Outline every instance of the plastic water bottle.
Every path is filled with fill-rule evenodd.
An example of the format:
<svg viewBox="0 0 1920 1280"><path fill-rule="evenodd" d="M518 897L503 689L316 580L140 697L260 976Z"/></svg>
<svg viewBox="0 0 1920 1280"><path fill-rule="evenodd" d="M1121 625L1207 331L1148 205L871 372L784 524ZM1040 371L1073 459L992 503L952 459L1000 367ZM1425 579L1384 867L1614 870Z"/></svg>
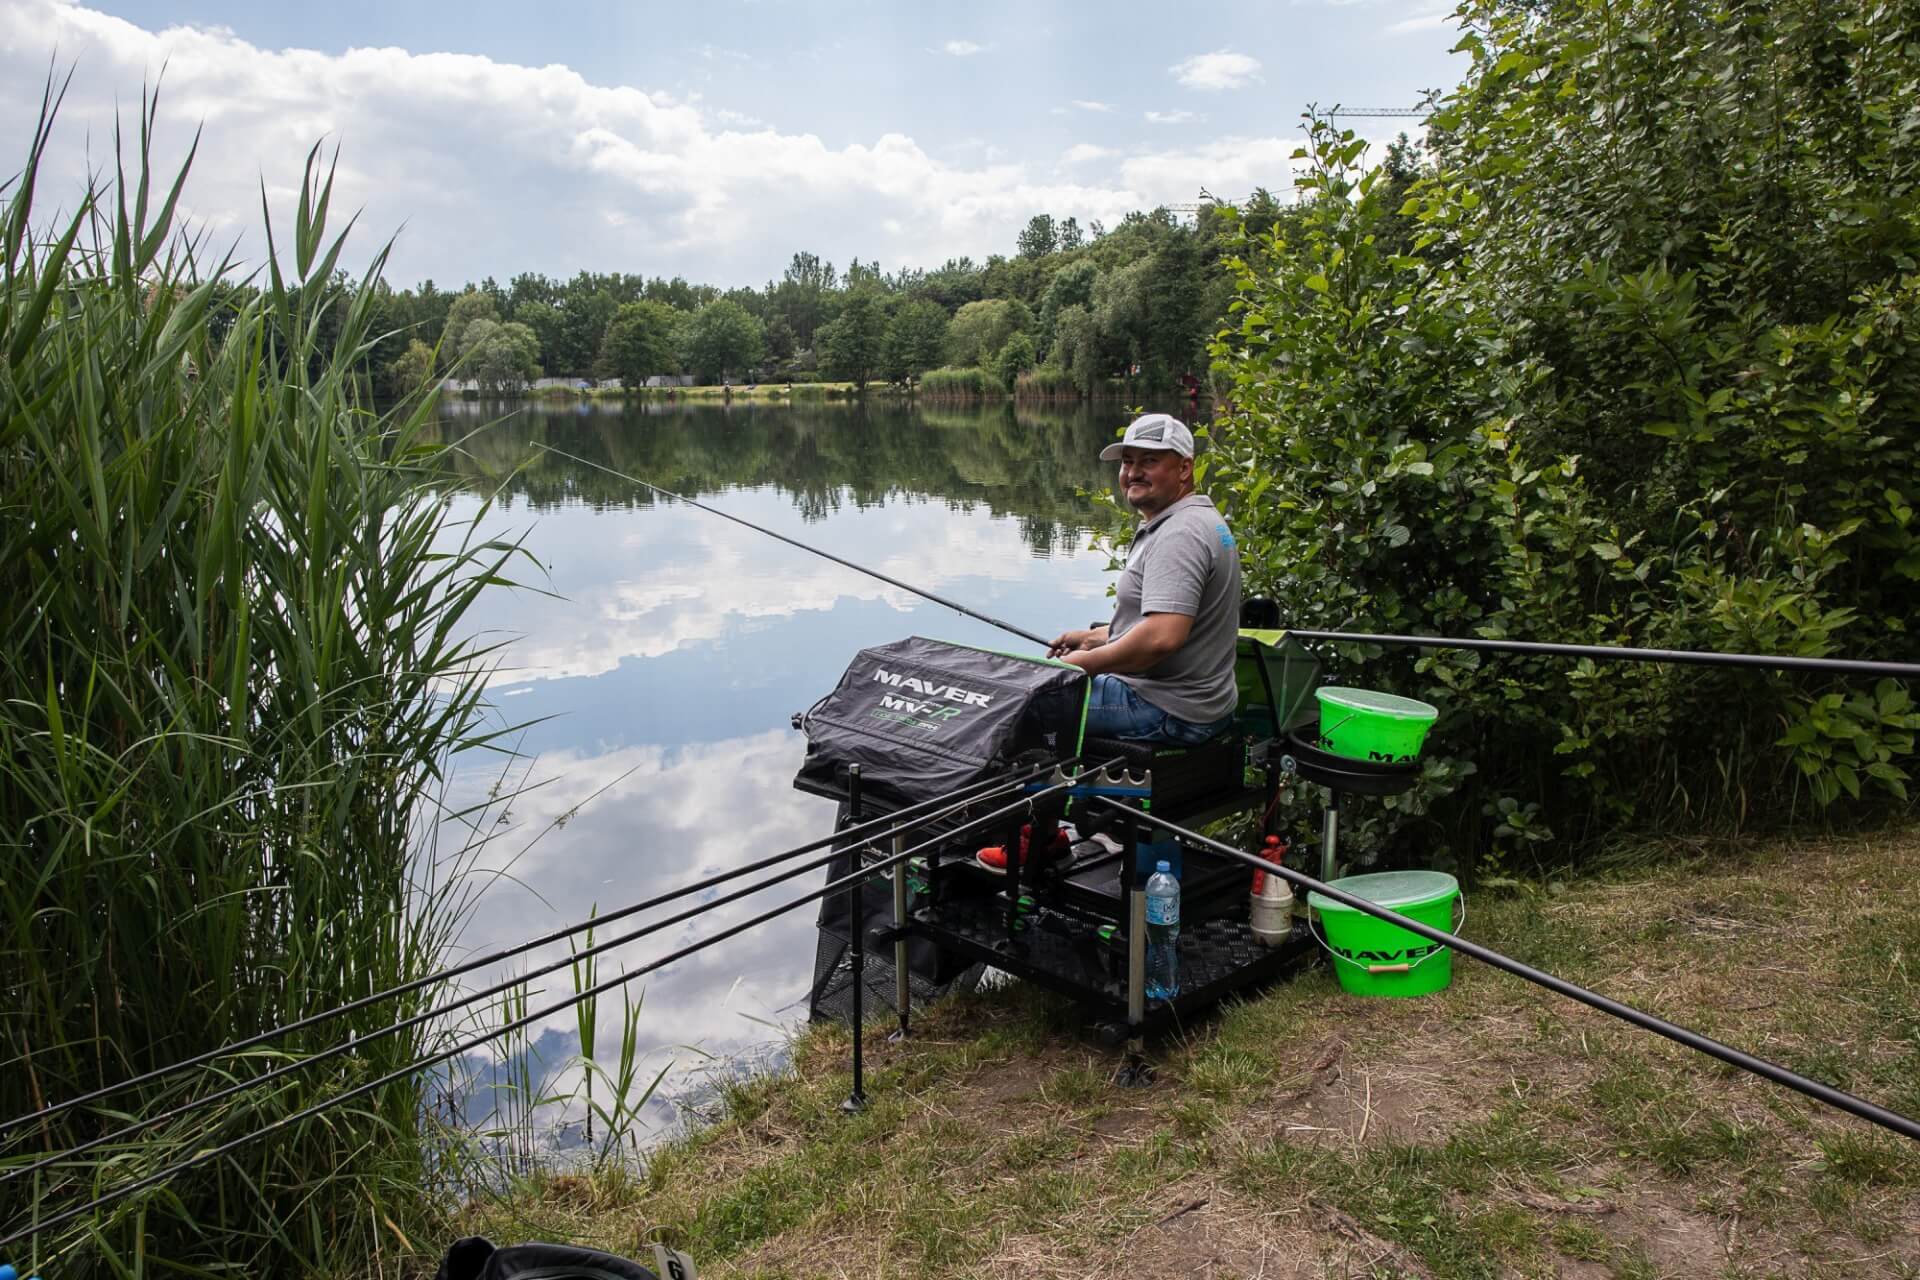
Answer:
<svg viewBox="0 0 1920 1280"><path fill-rule="evenodd" d="M1148 999L1169 1000L1178 995L1177 945L1180 915L1180 884L1172 875L1169 861L1160 860L1145 887L1147 928L1146 995Z"/></svg>

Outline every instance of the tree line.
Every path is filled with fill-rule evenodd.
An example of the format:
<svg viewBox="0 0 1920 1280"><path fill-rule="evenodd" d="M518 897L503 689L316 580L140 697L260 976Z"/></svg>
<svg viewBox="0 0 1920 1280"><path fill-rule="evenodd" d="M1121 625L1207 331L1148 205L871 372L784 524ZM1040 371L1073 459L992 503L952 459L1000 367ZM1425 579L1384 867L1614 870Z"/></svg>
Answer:
<svg viewBox="0 0 1920 1280"><path fill-rule="evenodd" d="M1085 396L1115 377L1136 377L1151 388L1206 374L1208 342L1225 318L1234 287L1225 266L1238 228L1270 226L1294 212L1263 189L1229 218L1211 203L1186 222L1164 207L1129 214L1112 228L1037 213L1019 232L1013 254L951 259L938 268L887 270L856 258L842 270L813 252L796 252L781 276L760 287L720 288L675 277L581 271L566 281L531 272L444 291L430 279L403 290L377 284L376 311L385 334L371 353L371 371L383 391L398 394L454 369L489 390L514 390L542 376L635 386L656 375L685 375L704 385L732 380L909 382L940 366L985 370L991 382L1008 388L1029 371L1045 370L1050 384ZM1413 148L1403 138L1388 162L1404 177L1415 169Z"/></svg>

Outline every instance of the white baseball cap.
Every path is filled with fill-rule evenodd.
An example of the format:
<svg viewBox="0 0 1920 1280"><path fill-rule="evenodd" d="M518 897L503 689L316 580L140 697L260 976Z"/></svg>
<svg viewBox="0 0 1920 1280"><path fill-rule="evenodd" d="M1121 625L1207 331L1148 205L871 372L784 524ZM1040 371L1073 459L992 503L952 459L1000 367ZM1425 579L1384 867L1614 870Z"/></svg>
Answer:
<svg viewBox="0 0 1920 1280"><path fill-rule="evenodd" d="M1099 456L1102 461L1118 461L1123 449L1171 450L1183 457L1191 459L1195 451L1194 437L1185 424L1165 413L1154 413L1141 416L1129 424L1122 439L1105 447Z"/></svg>

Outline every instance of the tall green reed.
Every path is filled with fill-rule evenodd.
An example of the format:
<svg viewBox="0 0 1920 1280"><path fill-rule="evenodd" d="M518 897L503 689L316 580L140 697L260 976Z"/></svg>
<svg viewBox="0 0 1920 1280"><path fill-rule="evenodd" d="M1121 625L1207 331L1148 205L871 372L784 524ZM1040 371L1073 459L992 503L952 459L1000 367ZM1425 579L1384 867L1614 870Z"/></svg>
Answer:
<svg viewBox="0 0 1920 1280"><path fill-rule="evenodd" d="M488 742L480 727L486 647L464 638L460 620L517 553L456 523L425 436L430 397L377 412L362 395L380 251L357 289L334 283L346 233L329 238L332 167L310 152L290 244L273 244L258 276L244 279L175 222L192 155L168 179L153 166L154 101L144 99L131 155L116 130L113 173L50 224L36 206L59 97L50 83L24 168L0 192L0 595L0 882L0 1116L17 1116L434 970L458 913L450 880L415 875L408 852L432 826L449 757ZM303 1123L144 1194L35 1238L29 1261L66 1277L180 1267L281 1275L366 1264L439 1221L425 1079ZM0 1230L11 1231L417 1058L442 1031L420 1029L55 1168L51 1177L0 1193ZM182 1078L164 1080L9 1136L0 1167L25 1161L426 1007L431 987Z"/></svg>
<svg viewBox="0 0 1920 1280"><path fill-rule="evenodd" d="M918 390L919 397L926 400L968 401L1002 397L1005 389L986 370L976 367L942 367L928 370L921 377Z"/></svg>

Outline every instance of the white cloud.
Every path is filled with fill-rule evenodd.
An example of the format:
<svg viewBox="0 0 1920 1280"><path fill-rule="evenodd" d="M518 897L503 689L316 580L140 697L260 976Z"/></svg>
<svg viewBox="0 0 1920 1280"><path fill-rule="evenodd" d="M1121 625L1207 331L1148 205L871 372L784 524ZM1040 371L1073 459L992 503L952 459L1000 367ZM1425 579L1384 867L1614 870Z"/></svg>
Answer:
<svg viewBox="0 0 1920 1280"><path fill-rule="evenodd" d="M1021 164L984 159L964 164L939 160L901 132L831 146L816 134L756 124L716 103L630 86L596 85L564 65L521 66L472 55L358 47L339 53L258 48L225 29L176 26L153 31L70 0L0 0L0 156L22 156L49 60L77 68L41 186L46 209L70 202L86 176L86 138L108 136L113 121L165 67L157 130L159 156L181 157L196 126L206 127L184 203L197 224L257 264L260 187L282 221L289 221L303 157L317 138L342 146L333 209L361 209L360 232L342 265L363 264L383 236L404 225L387 272L398 285L433 276L441 285L527 270L566 276L577 270L666 270L725 285L775 275L798 244L836 260L882 254L890 265L935 265L949 257L1003 251L1036 208L1111 225L1140 205L1139 193L1118 187L1042 179Z"/></svg>
<svg viewBox="0 0 1920 1280"><path fill-rule="evenodd" d="M1182 109L1165 112L1149 110L1144 113L1144 118L1148 123L1160 125L1174 125L1204 122L1207 116Z"/></svg>
<svg viewBox="0 0 1920 1280"><path fill-rule="evenodd" d="M946 41L942 47L943 52L956 57L968 57L987 51L991 46L981 44L968 40L956 39Z"/></svg>
<svg viewBox="0 0 1920 1280"><path fill-rule="evenodd" d="M1291 185L1298 162L1290 156L1301 144L1298 138L1229 137L1215 140L1197 147L1128 157L1119 164L1120 180L1152 203L1177 203L1194 201L1203 189L1221 199L1238 201L1260 187L1277 194Z"/></svg>
<svg viewBox="0 0 1920 1280"><path fill-rule="evenodd" d="M1062 162L1068 164L1077 164L1110 157L1120 154L1114 149L1088 143L1081 143L1068 148L1062 155Z"/></svg>
<svg viewBox="0 0 1920 1280"><path fill-rule="evenodd" d="M1217 91L1237 88L1258 79L1261 63L1252 57L1222 49L1211 53L1194 55L1169 68L1170 73L1184 86L1200 90Z"/></svg>
<svg viewBox="0 0 1920 1280"><path fill-rule="evenodd" d="M485 598L468 620L475 632L514 635L495 686L602 675L627 662L715 644L731 634L860 601L881 602L905 615L930 607L915 596L801 551L769 547L761 534L710 517L682 526L671 557L658 555L659 525L646 511L620 517L563 507L540 515L540 545L562 567L548 588L558 597L534 601L510 592ZM845 540L828 548L890 576L941 593L976 596L989 583L1021 583L1033 572L1033 558L1016 520L955 521L943 503L868 509L848 507L835 516L834 529ZM1109 577L1099 556L1077 556L1057 551L1048 571L1051 592L1065 599L1103 599ZM730 493L726 507L811 543L821 534L806 529L788 497L770 488ZM514 537L523 531L525 514L494 509L484 530L487 536ZM610 529L617 529L621 549L608 556Z"/></svg>
<svg viewBox="0 0 1920 1280"><path fill-rule="evenodd" d="M1081 110L1099 113L1106 113L1111 112L1115 109L1112 104L1090 100L1073 100L1071 105Z"/></svg>
<svg viewBox="0 0 1920 1280"><path fill-rule="evenodd" d="M1427 0L1416 6L1409 16L1386 27L1387 33L1397 35L1427 30L1434 30L1449 26L1456 7L1451 0Z"/></svg>

